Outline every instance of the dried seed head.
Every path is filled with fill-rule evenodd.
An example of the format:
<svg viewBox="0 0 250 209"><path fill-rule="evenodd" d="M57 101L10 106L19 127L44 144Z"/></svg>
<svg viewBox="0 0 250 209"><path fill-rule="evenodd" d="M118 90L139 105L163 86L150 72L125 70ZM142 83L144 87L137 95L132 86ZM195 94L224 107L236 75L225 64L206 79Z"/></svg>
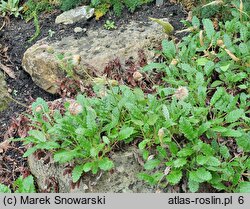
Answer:
<svg viewBox="0 0 250 209"><path fill-rule="evenodd" d="M69 111L72 115L76 115L82 113L83 112L83 108L82 105L78 104L80 103L75 102L71 102L69 107Z"/></svg>
<svg viewBox="0 0 250 209"><path fill-rule="evenodd" d="M188 95L189 93L187 88L185 87L179 87L175 92L174 96L179 100L184 100L187 96L188 98Z"/></svg>
<svg viewBox="0 0 250 209"><path fill-rule="evenodd" d="M177 59L173 59L170 64L176 66L178 64L178 60Z"/></svg>
<svg viewBox="0 0 250 209"><path fill-rule="evenodd" d="M143 77L141 73L137 71L133 73L133 77L135 81L141 81Z"/></svg>
<svg viewBox="0 0 250 209"><path fill-rule="evenodd" d="M103 88L103 90L102 88L99 92L99 96L102 98L106 96L107 96L107 92L106 89Z"/></svg>
<svg viewBox="0 0 250 209"><path fill-rule="evenodd" d="M219 39L218 41L217 39L217 44L218 46L223 47L224 45L224 44L223 40Z"/></svg>
<svg viewBox="0 0 250 209"><path fill-rule="evenodd" d="M165 128L161 128L160 130L159 128L158 135L159 138L161 142L162 140L163 139L165 134L164 129Z"/></svg>
<svg viewBox="0 0 250 209"><path fill-rule="evenodd" d="M81 60L81 56L79 55L74 55L72 58L72 64L75 66L79 65Z"/></svg>

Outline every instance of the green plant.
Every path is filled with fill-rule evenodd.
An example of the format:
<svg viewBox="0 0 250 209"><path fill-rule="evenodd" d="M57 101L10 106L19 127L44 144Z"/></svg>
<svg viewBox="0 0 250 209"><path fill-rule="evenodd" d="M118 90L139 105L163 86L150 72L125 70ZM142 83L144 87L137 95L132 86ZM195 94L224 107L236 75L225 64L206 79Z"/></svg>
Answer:
<svg viewBox="0 0 250 209"><path fill-rule="evenodd" d="M33 41L39 36L41 31L40 32L39 15L43 12L49 12L51 11L58 6L58 2L55 0L29 0L24 4L23 9L24 13L24 17L26 21L27 22L33 19L34 24L35 28L35 32L33 36L28 40L28 42L32 42Z"/></svg>
<svg viewBox="0 0 250 209"><path fill-rule="evenodd" d="M250 39L248 16L244 12L233 13L235 18L220 25L221 30L216 32L210 19L202 19L203 29L200 29L201 23L198 18L193 17L191 25L188 23L191 34L183 38L183 41L176 46L173 41L168 41L164 40L162 43L162 55L166 61L162 63L151 63L143 69L149 71L153 69L164 71L166 75L163 79L167 82L167 87L159 87L160 96L167 97L172 94L173 90L179 86L186 86L189 90L189 97L184 101L175 102L174 100L166 106L164 112L169 121L169 125L164 125L165 131L163 135L170 136L169 141L176 138L174 147L169 145L170 158L165 150L160 149L157 159L152 160L148 160L144 166L146 170L151 170L162 163L162 156L168 160L165 164L168 172L166 174L158 173L151 175L144 172L138 176L151 184L160 183L165 175L169 184L175 185L182 179L187 180L190 191L195 192L199 189L200 183L207 182L217 189L231 192L234 191L242 191L249 192L249 177L247 173L249 169L250 134L249 101L250 96L249 81L248 77L249 73L249 50L247 50ZM241 152L236 154L239 151L230 151L229 145L230 139L236 142ZM176 91L177 96L183 93ZM187 140L182 148L183 141Z"/></svg>
<svg viewBox="0 0 250 209"><path fill-rule="evenodd" d="M34 184L34 180L32 175L28 175L30 176L24 178L21 176L17 179L15 181L12 186L13 188L14 193L35 193L36 191ZM0 184L0 193L11 193L11 189L8 187L2 184Z"/></svg>
<svg viewBox="0 0 250 209"><path fill-rule="evenodd" d="M84 4L91 2L87 0L88 1L84 0L60 0L61 3L60 6L63 11L66 11L73 8L82 3L86 3Z"/></svg>
<svg viewBox="0 0 250 209"><path fill-rule="evenodd" d="M113 21L107 20L104 25L104 28L108 30L112 30L118 28L115 26L115 22Z"/></svg>
<svg viewBox="0 0 250 209"><path fill-rule="evenodd" d="M108 171L115 165L108 157L114 146L122 142L128 145L136 143L143 159L145 172L138 174L138 178L158 187L165 187L169 184L176 185L186 182L188 192L197 192L203 183L207 183L219 191L234 192L250 192L249 186L250 152L250 99L249 78L250 66L249 59L250 27L248 15L239 11L232 20L220 24L220 31L216 31L211 20L207 19L200 20L194 16L191 22L184 22L190 32L180 43L175 44L173 40L162 40L161 63L151 63L142 69L148 72L162 71L164 75L162 79L166 82L164 86L156 86L156 93L145 95L139 88L131 89L125 86L112 86L108 81L100 82L107 85L98 85L93 87L97 96L90 98L80 95L74 100L70 100L65 103L66 112L62 115L59 110L50 110L46 102L39 97L32 105L31 126L28 137L15 140L34 145L23 155L26 157L39 150L46 150L52 153L55 162L64 163L73 162L75 166L72 172L73 182L77 182L85 171L95 174L100 170Z"/></svg>
<svg viewBox="0 0 250 209"><path fill-rule="evenodd" d="M13 16L18 17L22 15L20 13L23 9L23 7L19 7L19 0L6 0L8 1L1 0L0 5L0 14L4 16L8 14L9 15L15 15Z"/></svg>

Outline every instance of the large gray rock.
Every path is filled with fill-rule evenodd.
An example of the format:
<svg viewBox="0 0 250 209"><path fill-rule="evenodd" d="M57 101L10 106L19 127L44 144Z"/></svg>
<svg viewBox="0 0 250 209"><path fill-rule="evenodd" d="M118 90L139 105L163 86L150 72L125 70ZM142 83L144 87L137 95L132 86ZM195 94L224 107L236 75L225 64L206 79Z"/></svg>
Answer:
<svg viewBox="0 0 250 209"><path fill-rule="evenodd" d="M59 190L58 192L65 193L71 192L88 193L141 193L156 192L156 187L152 186L151 187L141 181L137 179L137 174L143 170L143 168L137 161L134 156L134 152L131 148L130 150L123 152L117 152L112 155L111 158L113 161L115 166L112 172L104 172L97 175L93 175L88 173L84 175L81 179L79 186L73 189L71 188L72 178L70 174L65 174L66 167L57 163L50 162L45 164L43 159L38 160L33 156L29 156L28 161L31 172L35 177L37 181L36 181L41 192L48 189L48 180L52 179L54 183Z"/></svg>
<svg viewBox="0 0 250 209"><path fill-rule="evenodd" d="M66 25L68 24L72 24L81 20L86 20L92 17L94 13L94 8L90 8L89 6L82 6L74 9L72 9L68 11L63 12L63 13L56 17L55 23L58 24L62 23Z"/></svg>
<svg viewBox="0 0 250 209"><path fill-rule="evenodd" d="M63 75L62 65L56 57L60 54L64 54L64 59L72 60L71 64L73 64L77 73L84 77L84 73L95 69L95 72L102 72L109 61L117 57L120 59L122 64L124 64L126 60L131 59L138 60L138 50L142 49L144 52L149 62L154 58L154 52L152 49L159 46L162 39L166 38L167 35L162 32L162 28L157 23L151 22L147 23L137 22L131 22L131 23L119 28L119 29L111 31L101 28L97 30L88 30L87 35L80 38L81 39L76 39L72 36L66 37L59 41L50 44L46 39L38 42L26 51L24 55L22 64L24 69L29 73L36 84L45 90L51 93L56 93L57 86L56 83L60 80Z"/></svg>

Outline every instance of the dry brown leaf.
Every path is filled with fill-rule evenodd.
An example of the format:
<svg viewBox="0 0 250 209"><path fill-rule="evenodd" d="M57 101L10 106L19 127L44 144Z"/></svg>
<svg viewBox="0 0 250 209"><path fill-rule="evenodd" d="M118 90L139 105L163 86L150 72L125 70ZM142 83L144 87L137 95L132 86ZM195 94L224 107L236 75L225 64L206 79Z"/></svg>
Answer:
<svg viewBox="0 0 250 209"><path fill-rule="evenodd" d="M0 143L0 153L2 153L6 151L8 149L10 141L8 140L6 140Z"/></svg>
<svg viewBox="0 0 250 209"><path fill-rule="evenodd" d="M1 63L0 64L0 68L10 77L14 79L16 79L16 77L12 69L6 66Z"/></svg>

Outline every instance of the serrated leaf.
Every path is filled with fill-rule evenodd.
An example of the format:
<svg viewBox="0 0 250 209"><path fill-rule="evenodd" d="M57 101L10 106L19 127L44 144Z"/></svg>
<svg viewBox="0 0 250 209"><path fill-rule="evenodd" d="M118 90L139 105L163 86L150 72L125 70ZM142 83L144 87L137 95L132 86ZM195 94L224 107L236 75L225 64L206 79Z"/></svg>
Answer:
<svg viewBox="0 0 250 209"><path fill-rule="evenodd" d="M88 162L84 164L83 167L83 171L86 172L90 171L91 170L93 166L93 162Z"/></svg>
<svg viewBox="0 0 250 209"><path fill-rule="evenodd" d="M198 132L198 136L200 136L204 133L210 128L211 124L210 122L205 122L207 123L204 123L199 127Z"/></svg>
<svg viewBox="0 0 250 209"><path fill-rule="evenodd" d="M163 159L167 157L167 154L166 149L162 148L164 147L158 146L157 147L158 154L160 159Z"/></svg>
<svg viewBox="0 0 250 209"><path fill-rule="evenodd" d="M162 107L163 114L166 120L169 120L170 118L169 112L167 107L168 106L164 105Z"/></svg>
<svg viewBox="0 0 250 209"><path fill-rule="evenodd" d="M211 40L212 40L213 35L214 37L215 31L213 26L213 22L209 19L204 19L202 20L204 27L204 28L208 38Z"/></svg>
<svg viewBox="0 0 250 209"><path fill-rule="evenodd" d="M11 193L11 192L10 188L5 185L0 183L0 193Z"/></svg>
<svg viewBox="0 0 250 209"><path fill-rule="evenodd" d="M145 139L141 142L140 142L138 146L140 150L142 150L146 147L148 142L150 142L150 140L149 139Z"/></svg>
<svg viewBox="0 0 250 209"><path fill-rule="evenodd" d="M189 179L188 182L188 187L191 192L193 192L193 193L198 191L199 187L199 182L193 181Z"/></svg>
<svg viewBox="0 0 250 209"><path fill-rule="evenodd" d="M222 136L229 137L240 137L244 134L242 132L238 130L228 129L227 130L227 131L222 133Z"/></svg>
<svg viewBox="0 0 250 209"><path fill-rule="evenodd" d="M240 193L250 193L250 182L241 182L238 186L236 191Z"/></svg>
<svg viewBox="0 0 250 209"><path fill-rule="evenodd" d="M19 177L13 184L13 188L15 189L15 193L34 193L36 192L34 184L34 179L32 175L30 175L25 178L22 177L24 176L19 176Z"/></svg>
<svg viewBox="0 0 250 209"><path fill-rule="evenodd" d="M173 166L176 168L177 168L184 166L187 162L188 161L184 158L179 158L173 162Z"/></svg>
<svg viewBox="0 0 250 209"><path fill-rule="evenodd" d="M209 155L208 160L206 164L210 166L215 166L216 167L220 165L221 164L220 160L215 157L211 156L210 157Z"/></svg>
<svg viewBox="0 0 250 209"><path fill-rule="evenodd" d="M197 163L201 165L207 164L206 163L209 159L209 157L207 156L202 155L198 155L196 158Z"/></svg>
<svg viewBox="0 0 250 209"><path fill-rule="evenodd" d="M91 157L95 158L96 157L97 157L99 152L97 148L93 147L90 149L90 153Z"/></svg>
<svg viewBox="0 0 250 209"><path fill-rule="evenodd" d="M92 108L88 107L87 110L87 114L86 118L87 128L92 131L96 129L97 125L96 122L96 118L97 116L95 110Z"/></svg>
<svg viewBox="0 0 250 209"><path fill-rule="evenodd" d="M172 185L176 185L181 180L182 176L182 171L178 170L174 170L170 172L166 177L167 181Z"/></svg>
<svg viewBox="0 0 250 209"><path fill-rule="evenodd" d="M100 168L101 169L105 171L107 171L113 168L114 167L114 163L108 158L106 157L98 161L98 164Z"/></svg>
<svg viewBox="0 0 250 209"><path fill-rule="evenodd" d="M193 26L198 28L198 30L200 26L200 22L199 19L195 16L193 16L192 19L192 24Z"/></svg>
<svg viewBox="0 0 250 209"><path fill-rule="evenodd" d="M203 180L204 181L208 181L212 179L212 177L211 173L204 168L199 168L198 170L197 168L196 174L198 178Z"/></svg>
<svg viewBox="0 0 250 209"><path fill-rule="evenodd" d="M232 111L225 117L225 121L228 123L232 123L235 122L245 115L244 110L242 109L237 109Z"/></svg>
<svg viewBox="0 0 250 209"><path fill-rule="evenodd" d="M84 170L83 169L84 165L77 165L77 167L76 165L72 171L72 179L75 184L80 178Z"/></svg>
<svg viewBox="0 0 250 209"><path fill-rule="evenodd" d="M38 130L30 130L28 133L29 135L34 137L34 138L39 140L41 142L45 142L46 141L46 137L44 133Z"/></svg>
<svg viewBox="0 0 250 209"><path fill-rule="evenodd" d="M156 183L154 178L151 176L147 174L143 173L140 173L137 175L138 179L145 181L151 185L154 185Z"/></svg>
<svg viewBox="0 0 250 209"><path fill-rule="evenodd" d="M250 152L250 132L246 133L245 133L240 137L236 138L237 145L242 149L243 149L244 152Z"/></svg>
<svg viewBox="0 0 250 209"><path fill-rule="evenodd" d="M155 125L155 124L159 118L160 117L156 114L150 114L148 120L147 119L147 124L151 126Z"/></svg>
<svg viewBox="0 0 250 209"><path fill-rule="evenodd" d="M194 150L190 148L184 148L180 150L177 154L177 156L182 157L186 157L191 156L194 152Z"/></svg>
<svg viewBox="0 0 250 209"><path fill-rule="evenodd" d="M210 106L213 106L223 95L225 91L224 88L220 87L218 87L216 91L213 95L210 101Z"/></svg>
<svg viewBox="0 0 250 209"><path fill-rule="evenodd" d="M119 140L123 140L128 138L133 134L134 130L134 128L132 127L123 127L120 131L118 137Z"/></svg>
<svg viewBox="0 0 250 209"><path fill-rule="evenodd" d="M154 69L163 69L167 68L166 64L162 63L151 63L142 68L143 71L147 72L148 71L152 71Z"/></svg>
<svg viewBox="0 0 250 209"><path fill-rule="evenodd" d="M206 64L209 60L206 58L202 57L196 60L197 65L203 66L207 65Z"/></svg>
<svg viewBox="0 0 250 209"><path fill-rule="evenodd" d="M61 151L57 151L54 155L54 157L53 157L55 162L64 163L69 162L74 159L74 158L78 156L78 153L74 150L69 150L71 151L65 150L59 150Z"/></svg>
<svg viewBox="0 0 250 209"><path fill-rule="evenodd" d="M176 53L176 48L174 43L171 39L171 41L167 41L165 38L162 42L162 50L164 55L170 60L171 60L175 57Z"/></svg>
<svg viewBox="0 0 250 209"><path fill-rule="evenodd" d="M230 157L229 148L228 150L227 146L223 145L221 146L220 147L220 154L221 154L223 158L228 159Z"/></svg>
<svg viewBox="0 0 250 209"><path fill-rule="evenodd" d="M196 171L190 171L189 174L189 180L200 183L204 182L204 180L199 178L196 173Z"/></svg>
<svg viewBox="0 0 250 209"><path fill-rule="evenodd" d="M38 150L39 149L35 146L33 147L32 147L28 149L27 150L23 155L23 157L28 157L29 156Z"/></svg>
<svg viewBox="0 0 250 209"><path fill-rule="evenodd" d="M217 80L215 81L211 84L212 89L213 88L219 86L222 84L223 84L223 82L219 80Z"/></svg>
<svg viewBox="0 0 250 209"><path fill-rule="evenodd" d="M191 140L191 141L197 137L197 133L194 130L191 124L188 119L187 119L183 117L181 117L179 122L179 126L180 130L184 135L187 139Z"/></svg>
<svg viewBox="0 0 250 209"><path fill-rule="evenodd" d="M144 168L147 170L151 170L158 166L161 162L160 160L156 159L150 159L152 160L148 160L144 165Z"/></svg>
<svg viewBox="0 0 250 209"><path fill-rule="evenodd" d="M215 66L214 62L210 61L209 61L205 64L204 69L204 70L207 76L210 76L212 73L215 67Z"/></svg>

